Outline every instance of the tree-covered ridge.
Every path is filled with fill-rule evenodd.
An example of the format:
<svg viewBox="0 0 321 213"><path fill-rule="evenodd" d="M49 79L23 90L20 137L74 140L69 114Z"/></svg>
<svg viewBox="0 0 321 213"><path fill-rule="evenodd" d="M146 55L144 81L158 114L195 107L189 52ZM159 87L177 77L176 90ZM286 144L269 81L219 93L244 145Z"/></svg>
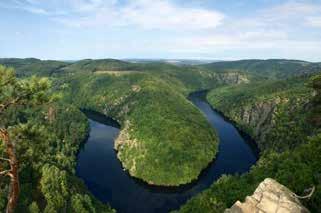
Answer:
<svg viewBox="0 0 321 213"><path fill-rule="evenodd" d="M121 123L122 127L121 135L116 142L116 148L118 151L118 156L124 167L128 170L130 174L152 184L161 185L176 185L190 182L198 177L199 173L212 161L216 154L218 141L214 133L201 113L187 100L183 94L184 89L147 74L132 74L115 77L111 75L81 75L76 77L69 81L62 84L65 93L67 99L81 107L101 112L116 119Z"/></svg>
<svg viewBox="0 0 321 213"><path fill-rule="evenodd" d="M310 83L310 85L315 91L314 98L313 96L312 102L312 106L314 106L311 111L310 116L309 114L309 119L311 123L318 127L321 127L321 75L318 75L313 77Z"/></svg>
<svg viewBox="0 0 321 213"><path fill-rule="evenodd" d="M247 81L247 77L241 73L214 73L195 67L180 67L164 63L154 63L144 64L124 62L117 60L105 59L103 60L84 60L72 63L65 63L65 66L49 73L45 70L40 74L51 76L54 82L53 86L55 90L59 90L64 96L63 101L71 104L75 104L79 107L99 111L118 120L123 125L123 129L130 132L128 140L136 140L143 146L120 146L118 155L126 169L133 175L141 178L148 182L160 185L176 185L189 182L196 178L201 171L214 157L217 150L217 139L201 113L186 99L187 94L194 90ZM33 59L12 61L12 66L19 67L22 62L29 63L33 61L35 66L42 61ZM167 163L170 157L174 158L175 154L177 157L169 170ZM154 159L152 155L162 153L160 159ZM124 72L116 75L108 71ZM149 174L145 168L151 168ZM135 160L137 156L143 160ZM129 123L129 127L125 126Z"/></svg>
<svg viewBox="0 0 321 213"><path fill-rule="evenodd" d="M311 134L312 128L306 123L306 118L309 114L305 112L309 109L308 103L311 101L312 89L307 86L310 78L307 76L292 77L286 80L273 80L257 82L236 86L232 86L222 87L211 91L208 95L208 100L213 106L235 122L242 129L256 139L260 149L273 149L279 151L285 150L295 146L303 141L307 134ZM289 131L289 129L295 129L295 131Z"/></svg>
<svg viewBox="0 0 321 213"><path fill-rule="evenodd" d="M193 90L200 88L209 88L220 85L223 83L233 83L239 81L247 81L250 76L238 71L232 72L219 71L213 72L198 66L179 66L162 62L138 63L134 63L112 59L102 59L96 60L88 59L71 62L66 62L47 60L42 60L31 58L24 59L8 58L0 59L0 64L15 68L18 76L30 76L35 74L39 76L44 76L57 77L63 80L66 76L95 73L110 74L112 71L128 73L132 72L149 73L154 76L161 78L174 84L178 82L172 82L178 79L187 87Z"/></svg>
<svg viewBox="0 0 321 213"><path fill-rule="evenodd" d="M118 156L129 173L152 184L173 185L189 182L197 177L199 173L215 156L218 142L215 135L201 114L186 98L189 93L196 90L213 88L208 97L213 106L235 121L245 131L256 138L263 153L259 162L248 174L240 176L228 176L213 184L210 189L191 200L182 210L188 212L221 211L252 192L258 183L268 176L274 178L299 194L312 185L317 186L316 195L306 204L312 211L320 208L320 184L318 175L320 171L319 146L320 136L312 136L317 134L320 122L320 77L315 77L310 82L308 76L315 71L316 64L298 61L273 60L263 68L259 66L249 69L241 68L211 69L201 66L179 66L163 63L149 63L145 64L124 62L116 60L84 60L77 62L69 62L42 61L35 59L11 59L11 66L16 67L20 77L28 77L34 74L51 77L53 90L62 94L62 101L54 103L53 108L35 108L21 114L13 112L9 120L14 123L17 119L25 125L26 145L31 148L24 152L28 155L21 170L23 180L18 209L22 211L29 208L31 212L44 211L48 212L69 210L73 212L97 212L110 211L110 207L100 203L87 192L83 185L74 175L77 150L88 131L87 119L77 108L84 108L101 112L118 120L122 127L122 133L117 142ZM5 207L6 196L1 196L0 203L1 208ZM1 190L8 190L6 182L1 180ZM3 63L7 64L9 59L3 59ZM285 80L274 79L290 77ZM269 81L257 81L269 78ZM314 86L314 92L308 86Z"/></svg>
<svg viewBox="0 0 321 213"><path fill-rule="evenodd" d="M50 76L56 73L59 73L63 67L64 67L70 64L68 63L59 61L47 60L41 60L33 58L23 59L13 58L10 58L6 59L0 59L0 64L4 65L8 67L12 67L14 68L17 75L17 76L21 77L25 77L33 75L42 76Z"/></svg>
<svg viewBox="0 0 321 213"><path fill-rule="evenodd" d="M99 71L123 71L134 70L135 67L131 63L119 60L111 59L98 59L100 60L84 59L86 60L81 60L71 64L63 69L64 71L71 72L85 72L87 73Z"/></svg>
<svg viewBox="0 0 321 213"><path fill-rule="evenodd" d="M320 101L319 103L320 91L320 75L316 75L312 77L312 84L310 78L302 77L280 81L261 82L257 84L241 85L233 87L221 88L211 91L208 97L213 106L217 107L233 119L246 131L251 134L252 127L247 123L237 119L231 115L239 116L238 112L234 114L230 112L236 110L245 109L246 104L254 106L256 102L287 98L286 102L277 101L275 105L277 109L273 126L268 132L269 137L266 138L263 144L261 142L261 156L258 162L247 174L234 176L223 176L208 189L193 198L178 211L181 212L221 212L233 205L236 200L242 200L248 195L252 193L259 183L267 177L273 178L285 185L299 195L304 194L305 189L315 186L316 189L311 199L303 200L304 205L308 207L311 212L317 212L321 207L321 178L320 180L321 164L321 141L319 121ZM311 92L311 86L315 92Z"/></svg>
<svg viewBox="0 0 321 213"><path fill-rule="evenodd" d="M318 212L321 206L321 195L320 166L321 160L320 156L321 148L321 137L320 134L307 139L306 143L299 146L292 151L288 151L281 153L269 152L264 154L253 168L247 173L243 175L223 176L217 181L211 185L211 187L188 201L178 212L213 212L222 213L226 208L230 208L236 200L244 200L245 197L253 192L260 182L261 182L267 177L272 178L285 185L294 192L299 195L304 194L305 189L315 186L316 190L310 199L301 201L312 212Z"/></svg>
<svg viewBox="0 0 321 213"><path fill-rule="evenodd" d="M284 79L292 76L299 75L314 73L319 71L321 67L320 63L313 63L305 61L296 60L274 59L267 60L247 60L219 62L212 63L200 66L209 70L218 71L240 71L252 74L257 76L264 77L270 79Z"/></svg>

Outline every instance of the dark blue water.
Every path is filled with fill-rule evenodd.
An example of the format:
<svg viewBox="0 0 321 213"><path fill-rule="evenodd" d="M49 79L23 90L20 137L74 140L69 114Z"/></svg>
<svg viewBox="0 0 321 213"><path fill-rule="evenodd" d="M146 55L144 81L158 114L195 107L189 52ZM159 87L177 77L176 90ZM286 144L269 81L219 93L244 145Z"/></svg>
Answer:
<svg viewBox="0 0 321 213"><path fill-rule="evenodd" d="M131 177L123 170L114 150L113 151L114 140L117 136L119 132L118 125L96 115L88 114L91 129L89 138L78 156L77 173L78 177L82 178L90 191L99 199L104 202L107 202L120 213L135 212L141 213L146 212L150 213L155 212L166 212L177 209L190 198L208 187L223 174L245 173L257 161L257 152L250 142L243 138L236 128L219 114L213 110L208 103L201 98L205 93L195 93L190 96L190 100L202 111L210 123L216 130L220 139L219 152L214 162L209 165L201 174L197 181L191 184L176 188L156 187L150 186L136 179Z"/></svg>

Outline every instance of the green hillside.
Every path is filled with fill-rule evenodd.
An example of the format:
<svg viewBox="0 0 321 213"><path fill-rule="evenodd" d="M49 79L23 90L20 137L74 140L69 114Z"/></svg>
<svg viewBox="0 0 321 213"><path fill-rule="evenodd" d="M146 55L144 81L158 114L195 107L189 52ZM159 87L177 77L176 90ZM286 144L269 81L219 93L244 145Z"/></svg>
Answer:
<svg viewBox="0 0 321 213"><path fill-rule="evenodd" d="M247 173L243 175L229 176L223 176L208 189L193 198L180 208L179 212L221 212L233 205L236 200L243 201L246 196L252 194L256 187L267 177L273 178L285 185L298 194L304 194L304 190L312 186L316 186L316 192L310 200L303 200L304 204L313 212L317 212L321 206L321 182L319 177L321 161L320 154L321 150L320 119L320 75L315 75L311 77L304 76L291 78L287 80L256 82L250 84L244 85L224 87L212 90L208 95L208 100L214 107L222 112L233 121L248 134L255 138L261 151L260 158L254 167Z"/></svg>
<svg viewBox="0 0 321 213"><path fill-rule="evenodd" d="M178 66L161 62L141 63L133 63L110 59L94 60L84 60L73 62L45 61L34 59L0 59L1 63L15 68L20 80L30 80L31 75L46 76L51 80L51 92L61 97L48 106L36 107L26 111L10 112L2 122L9 121L13 124L21 124L25 125L24 137L30 147L22 147L18 151L24 159L21 168L21 193L18 210L30 208L51 211L67 208L73 211L104 212L112 211L110 207L101 203L89 193L79 179L75 177L76 154L88 133L88 121L79 109L88 109L102 113L117 120L121 126L120 134L115 143L118 158L129 174L153 185L174 186L189 183L197 178L201 172L217 155L219 142L217 136L201 113L187 98L189 93L199 90L210 89L207 97L210 104L234 122L241 129L255 139L261 151L260 159L249 173L239 176L223 176L207 190L191 199L180 211L185 212L220 212L252 192L260 181L267 177L274 178L299 194L312 185L317 186L316 195L305 203L312 211L320 208L320 159L317 153L320 152L320 77L316 73L320 64L301 61L281 60L254 60L231 62L217 62L212 64L199 66ZM8 192L8 180L0 179L1 190ZM6 193L0 195L0 209L5 209ZM0 167L6 167L6 163L1 163ZM5 95L9 92L0 90ZM5 147L0 147L1 154Z"/></svg>
<svg viewBox="0 0 321 213"><path fill-rule="evenodd" d="M306 123L306 115L307 106L312 96L312 89L306 86L309 81L309 77L304 76L300 77L296 77L286 80L272 80L237 86L222 87L211 91L208 95L209 102L217 109L222 112L228 117L237 123L239 127L251 135L257 142L260 149L272 148L276 150L283 150L287 148L292 147L303 141L311 128ZM288 131L288 129L294 128L298 131Z"/></svg>
<svg viewBox="0 0 321 213"><path fill-rule="evenodd" d="M88 73L98 71L113 71L132 70L134 68L131 63L126 62L118 60L110 59L104 59L96 60L86 59L84 60L78 61L65 68L64 67L64 71L86 72Z"/></svg>
<svg viewBox="0 0 321 213"><path fill-rule="evenodd" d="M147 182L158 185L176 185L190 182L197 178L201 170L207 166L213 159L217 151L217 146L218 142L214 132L213 132L203 116L185 97L181 91L183 88L177 89L177 85L171 85L161 80L147 74L138 74L134 73L115 77L111 75L81 75L67 81L62 84L65 89L63 90L66 100L79 106L79 107L98 111L114 118L120 122L122 127L121 135L116 143L115 147L118 151L118 156L125 168L134 176L142 179ZM171 162L170 166L167 162Z"/></svg>
<svg viewBox="0 0 321 213"><path fill-rule="evenodd" d="M36 105L24 102L22 107L18 105L14 107L14 102L11 101L11 105L1 116L0 124L1 130L7 129L11 139L15 144L15 152L18 159L19 165L20 193L16 212L62 212L68 205L68 212L84 212L88 211L107 212L113 212L110 207L100 202L89 193L82 181L75 177L76 156L81 145L88 134L89 128L87 118L74 106L52 99L52 103L43 105L38 100ZM16 80L9 69L0 66L0 83L3 87L0 88L0 103L6 103L13 95L27 100L31 98L40 100L44 100L51 96L53 91L48 90L47 80L34 78L30 79ZM3 212L7 201L7 195L10 191L9 184L10 179L2 175L0 177L0 207ZM1 140L0 147L1 158L0 165L1 170L9 167L9 161L5 160L6 147ZM39 90L42 90L33 96L32 94ZM5 109L1 107L1 112ZM5 82L11 82L9 85Z"/></svg>
<svg viewBox="0 0 321 213"><path fill-rule="evenodd" d="M314 63L303 61L296 60L274 59L270 59L268 60L246 60L234 61L218 62L202 65L201 67L211 70L216 71L241 71L255 75L271 79L282 79L290 77L296 75L302 75L317 72L319 72L321 67L319 63Z"/></svg>
<svg viewBox="0 0 321 213"><path fill-rule="evenodd" d="M68 63L59 61L47 60L41 60L33 58L24 59L11 58L7 59L0 59L0 64L5 65L3 66L11 67L15 68L16 74L21 77L32 76L30 75L47 76L51 76L52 74L59 73L63 67L64 67L70 64Z"/></svg>

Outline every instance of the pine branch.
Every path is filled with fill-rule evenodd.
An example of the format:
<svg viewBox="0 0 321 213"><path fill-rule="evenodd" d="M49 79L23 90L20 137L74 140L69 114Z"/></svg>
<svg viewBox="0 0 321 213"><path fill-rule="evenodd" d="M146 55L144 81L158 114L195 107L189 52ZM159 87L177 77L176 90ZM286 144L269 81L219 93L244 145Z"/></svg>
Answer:
<svg viewBox="0 0 321 213"><path fill-rule="evenodd" d="M5 110L9 108L9 106L13 105L19 102L20 101L20 97L17 97L17 98L5 104L0 104L0 114L2 114Z"/></svg>
<svg viewBox="0 0 321 213"><path fill-rule="evenodd" d="M12 170L5 170L1 172L0 171L0 175L6 175Z"/></svg>
<svg viewBox="0 0 321 213"><path fill-rule="evenodd" d="M6 158L0 157L0 160L11 162L11 160Z"/></svg>

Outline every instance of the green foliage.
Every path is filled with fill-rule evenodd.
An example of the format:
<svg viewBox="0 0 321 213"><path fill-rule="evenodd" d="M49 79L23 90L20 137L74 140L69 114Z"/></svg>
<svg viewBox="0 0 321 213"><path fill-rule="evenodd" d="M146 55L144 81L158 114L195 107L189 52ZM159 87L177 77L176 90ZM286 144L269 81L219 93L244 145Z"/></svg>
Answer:
<svg viewBox="0 0 321 213"><path fill-rule="evenodd" d="M128 132L132 140L137 140L138 146L131 146L129 143L122 146L118 156L127 168L131 168L135 166L135 171L130 171L134 175L154 184L161 185L174 185L189 182L197 177L202 169L205 168L215 155L217 150L217 140L209 125L198 110L181 95L174 92L161 83L147 82L143 82L141 91L134 97L137 102L128 116L129 126Z"/></svg>
<svg viewBox="0 0 321 213"><path fill-rule="evenodd" d="M262 81L246 84L223 87L210 91L207 97L209 101L213 106L235 122L243 130L252 136L257 142L261 150L269 149L273 149L277 151L283 151L294 147L303 142L306 135L310 134L313 129L307 121L307 103L310 102L312 90L305 85L309 80L308 76L292 77L286 80L276 80Z"/></svg>
<svg viewBox="0 0 321 213"><path fill-rule="evenodd" d="M56 166L46 164L46 165L43 166L42 171L42 176L40 181L41 189L41 190L49 205L53 206L56 210L63 208L66 204L66 199L69 193L68 192L68 182L67 173L64 171L59 170Z"/></svg>
<svg viewBox="0 0 321 213"><path fill-rule="evenodd" d="M124 132L129 135L128 141L134 141L138 146L133 146L128 143L121 146L118 151L118 156L125 168L129 170L130 174L151 183L159 185L176 185L189 182L197 177L200 172L215 156L217 149L217 138L201 114L185 97L190 91L234 83L241 74L237 73L231 77L224 72L212 73L197 67L181 67L163 63L150 63L146 64L132 63L106 59L108 60L82 60L64 68L67 73L64 77L60 76L55 82L55 87L64 94L63 100L80 107L101 112L118 120L122 125ZM108 71L120 71L114 74ZM155 155L160 156L155 159ZM169 160L172 164L168 165Z"/></svg>
<svg viewBox="0 0 321 213"><path fill-rule="evenodd" d="M87 73L99 71L124 71L135 70L135 66L133 64L126 62L118 60L110 59L93 60L89 59L85 59L72 64L69 66L64 68L64 71L73 72L83 72Z"/></svg>
<svg viewBox="0 0 321 213"><path fill-rule="evenodd" d="M63 67L64 67L70 64L68 63L57 61L48 60L44 61L37 59L32 58L26 59L22 59L11 58L7 59L0 59L0 64L2 64L8 67L14 67L18 76L21 77L26 77L34 75L43 76L50 76L61 72Z"/></svg>
<svg viewBox="0 0 321 213"><path fill-rule="evenodd" d="M51 95L49 79L32 77L23 79L16 79L13 69L7 68L0 66L0 111L1 116L0 127L8 129L11 139L16 145L16 154L20 162L19 168L20 184L21 189L18 206L16 212L23 212L27 209L36 212L38 206L39 212L57 212L71 205L71 197L75 194L81 194L88 197L88 193L81 182L74 178L74 174L76 163L76 155L81 144L87 136L89 128L87 118L74 106L59 102ZM8 191L8 179L1 176L0 183L0 206L1 212L5 207L7 199L6 195ZM92 203L92 208L100 212L113 212L110 207L95 200ZM8 166L5 162L1 161L0 165L1 169ZM1 155L3 157L4 149L2 142L0 147ZM87 197L84 202L89 200ZM41 106L42 103L48 103Z"/></svg>
<svg viewBox="0 0 321 213"><path fill-rule="evenodd" d="M309 117L310 122L314 125L318 127L321 127L321 75L315 75L311 80L311 85L310 85L314 90L316 94L315 95L313 98L312 103L312 108L311 113Z"/></svg>
<svg viewBox="0 0 321 213"><path fill-rule="evenodd" d="M58 213L58 212L55 208L54 206L49 203L45 208L44 211L44 213Z"/></svg>
<svg viewBox="0 0 321 213"><path fill-rule="evenodd" d="M255 82L248 84L234 85L225 87L221 87L217 89L211 91L208 96L208 100L215 106L222 107L220 106L224 105L229 108L225 111L230 111L235 107L247 105L252 105L256 102L263 100L271 100L275 99L279 97L284 97L289 98L292 96L303 97L307 95L311 90L305 86L305 81L306 83L309 77L301 76L300 77L296 77L285 80L270 80Z"/></svg>
<svg viewBox="0 0 321 213"><path fill-rule="evenodd" d="M253 167L249 173L239 176L222 176L217 182L213 183L211 187L195 197L182 206L179 212L222 212L222 209L229 208L237 200L243 200L247 195L251 195L259 183L267 177L273 178L285 185L298 194L303 194L304 190L312 186L312 185L316 186L316 191L310 200L305 200L304 203L312 212L316 212L321 208L320 195L321 181L320 177L321 171L321 155L319 154L321 151L321 135L318 135L309 139L308 143L299 146L292 151L286 152L279 154L272 152L266 153L262 156L257 164ZM215 199L215 206L211 205Z"/></svg>
<svg viewBox="0 0 321 213"><path fill-rule="evenodd" d="M24 141L23 146L19 146L18 152L23 163L21 165L21 185L22 191L19 204L17 211L22 211L31 203L35 201L41 204L39 207L43 212L59 212L59 210L70 207L74 195L80 194L83 196L88 196L88 192L81 182L74 176L76 161L76 155L82 142L87 136L89 126L86 117L76 108L70 105L59 103L50 106L53 112L52 118L50 120L47 114L38 113L36 110L29 113L34 118L27 123L19 125L19 129L17 136ZM109 206L101 204L99 201L92 201L92 208L98 212L111 212L112 210ZM45 108L47 112L50 109Z"/></svg>
<svg viewBox="0 0 321 213"><path fill-rule="evenodd" d="M129 136L126 142L118 148L118 157L122 162L124 167L129 170L130 174L151 183L159 185L176 185L190 182L198 176L201 170L207 166L210 161L214 158L217 150L217 138L202 114L184 97L182 90L187 90L185 88L178 90L175 84L171 84L147 74L131 74L122 76L98 75L77 75L70 81L66 82L69 86L64 88L65 100L76 104L80 107L98 111L117 119L122 125L122 132ZM171 162L170 166L167 162Z"/></svg>
<svg viewBox="0 0 321 213"><path fill-rule="evenodd" d="M15 75L14 70L0 65L0 126L2 134L7 135L1 137L1 156L9 160L5 160L1 159L0 167L1 171L8 170L7 176L11 176L10 188L12 186L12 191L17 193L11 193L11 190L4 190L9 193L8 198L10 200L18 200L19 192L19 184L12 184L12 179L19 179L19 170L22 170L18 163L20 160L20 153L15 152L19 150L20 146L25 146L23 138L18 136L22 134L21 128L22 122L17 114L26 112L34 107L49 103L51 101L51 97L49 91L50 84L47 78L40 78L33 77L29 79L17 79ZM14 201L11 205L9 201L8 203L7 211L11 211L15 210L18 203ZM0 182L0 186L3 190L8 183L8 179ZM21 188L22 195L28 185L23 185ZM23 119L28 122L29 117L25 116Z"/></svg>
<svg viewBox="0 0 321 213"><path fill-rule="evenodd" d="M72 208L74 212L85 213L94 213L96 212L94 207L93 206L91 199L88 195L83 195L77 194L72 196L71 205Z"/></svg>
<svg viewBox="0 0 321 213"><path fill-rule="evenodd" d="M29 207L30 208L28 208L30 213L40 213L40 210L36 202L32 202Z"/></svg>
<svg viewBox="0 0 321 213"><path fill-rule="evenodd" d="M321 135L319 134L309 138L309 134L316 134L319 130L311 126L307 119L310 111L306 109L318 110L320 106L315 101L315 97L311 100L312 90L304 86L309 82L308 77L296 77L289 80L261 82L244 85L220 88L211 92L208 97L212 104L229 116L237 114L230 113L234 111L239 112L247 106L253 106L259 102L285 98L288 100L285 103L280 101L276 103L276 108L273 121L274 126L269 131L265 142L261 147L263 151L259 160L255 166L253 166L249 173L239 176L223 176L208 189L192 199L182 206L179 212L222 212L222 209L231 207L236 200L243 200L247 195L251 195L259 183L268 177L275 179L289 188L299 195L304 194L304 190L312 186L316 186L316 191L310 200L304 200L304 204L313 212L317 212L321 207L320 197L321 189L321 180L320 176L321 172ZM251 128L247 122L242 124L240 120L236 119L237 123L251 134ZM313 77L314 87L318 92L318 77ZM211 205L214 198L215 206ZM230 117L233 119L237 118L232 116Z"/></svg>
<svg viewBox="0 0 321 213"><path fill-rule="evenodd" d="M0 65L0 104L1 102L0 109L0 113L3 114L8 110L17 110L17 108L23 106L24 108L31 107L39 104L46 103L50 102L51 98L49 94L50 81L46 78L40 78L33 77L29 79L21 80L17 80L13 69L4 67L5 66Z"/></svg>
<svg viewBox="0 0 321 213"><path fill-rule="evenodd" d="M285 79L290 77L309 74L319 72L321 67L319 63L314 63L303 61L295 60L273 59L267 60L246 60L234 61L218 62L202 65L201 67L211 70L216 71L240 71L248 73L257 77L263 78L274 79Z"/></svg>
<svg viewBox="0 0 321 213"><path fill-rule="evenodd" d="M101 112L118 120L122 125L122 131L134 145L127 143L119 145L118 155L124 166L132 175L154 184L165 185L176 185L189 182L212 160L217 150L217 138L201 114L186 98L187 93L196 90L214 88L207 96L211 104L235 121L237 125L250 134L254 135L256 126L244 123L240 117L244 109L267 103L275 107L271 121L274 125L265 135L264 143L258 142L263 152L259 161L248 174L237 176L224 176L207 190L189 201L180 211L185 212L221 212L235 202L252 193L258 184L266 177L274 178L299 194L312 185L316 186L315 196L305 203L313 212L321 208L320 161L320 146L321 136L307 137L316 133L321 116L320 105L320 77L315 77L311 84L316 91L316 96L311 100L312 89L305 87L308 77L320 69L320 65L302 61L280 60L252 60L233 62L222 62L201 66L178 66L162 63L131 63L115 60L86 60L70 63L32 59L2 59L0 63L15 67L19 76L28 77L28 80L14 80L13 71L6 68L6 73L0 82L12 81L7 88L0 86L0 102L13 95L13 87L17 86L19 91L25 91L30 94L39 89L48 89L46 80L39 81L29 77L34 74L51 77L53 89L62 93L62 101L53 103L53 117L49 116L49 106L39 107L32 106L31 110L7 110L5 118L1 120L1 125L14 125L18 122L25 121L11 129L17 139L25 141L18 148L19 157L24 160L21 166L22 191L18 211L39 207L40 211L49 212L57 212L65 208L74 212L114 212L109 206L101 203L89 194L82 183L74 175L77 152L82 141L86 138L88 131L88 124L85 117L77 108L85 108ZM233 85L241 79L254 81L249 84ZM39 93L33 99L46 101L46 95ZM4 208L6 198L0 195L0 209ZM5 182L0 179L1 192L8 189L1 186ZM58 180L51 178L50 174L58 176ZM312 126L306 122L309 115ZM270 79L265 81L257 80Z"/></svg>

